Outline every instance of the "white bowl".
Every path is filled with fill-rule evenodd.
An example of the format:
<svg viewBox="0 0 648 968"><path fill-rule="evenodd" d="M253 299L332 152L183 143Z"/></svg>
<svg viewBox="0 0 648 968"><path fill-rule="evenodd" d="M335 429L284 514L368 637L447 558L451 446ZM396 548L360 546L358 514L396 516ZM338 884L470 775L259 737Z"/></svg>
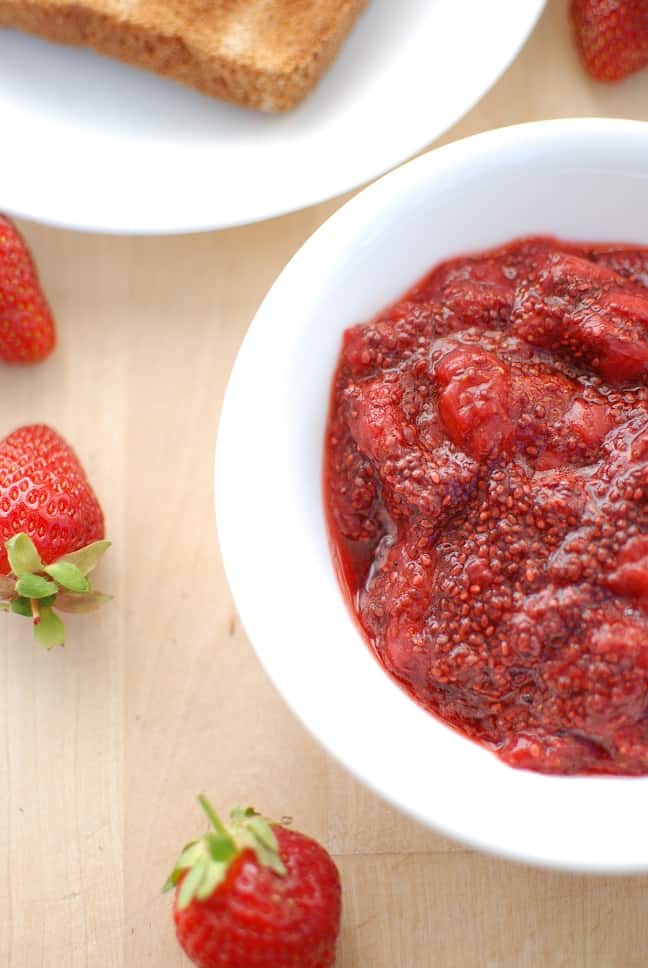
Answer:
<svg viewBox="0 0 648 968"><path fill-rule="evenodd" d="M553 777L512 769L417 706L383 671L360 635L340 591L329 552L322 497L323 438L331 384L343 330L394 301L440 259L498 244L525 234L549 233L569 239L648 243L648 123L593 119L535 123L492 131L433 151L383 178L344 206L303 246L274 285L249 329L233 371L222 412L217 453L216 493L219 534L229 582L244 625L262 663L289 705L324 746L366 784L417 819L475 846L530 863L578 871L648 872L648 778Z"/></svg>

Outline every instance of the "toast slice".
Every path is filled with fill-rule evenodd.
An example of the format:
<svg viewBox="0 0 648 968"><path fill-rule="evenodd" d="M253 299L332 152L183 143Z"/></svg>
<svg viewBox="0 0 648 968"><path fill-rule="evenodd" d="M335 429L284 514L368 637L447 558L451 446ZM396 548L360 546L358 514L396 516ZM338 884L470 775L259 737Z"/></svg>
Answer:
<svg viewBox="0 0 648 968"><path fill-rule="evenodd" d="M18 28L56 42L92 47L99 52L172 78L210 95L248 107L270 112L287 111L304 98L313 88L334 57L367 0L0 0L0 26Z"/></svg>

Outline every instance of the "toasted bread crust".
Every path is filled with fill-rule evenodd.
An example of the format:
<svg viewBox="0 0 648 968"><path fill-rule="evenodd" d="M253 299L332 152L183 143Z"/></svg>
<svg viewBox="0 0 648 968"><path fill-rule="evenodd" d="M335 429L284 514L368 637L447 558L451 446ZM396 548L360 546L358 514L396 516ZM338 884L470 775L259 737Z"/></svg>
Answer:
<svg viewBox="0 0 648 968"><path fill-rule="evenodd" d="M15 27L55 42L90 47L103 54L166 76L213 96L244 106L271 112L285 111L295 106L311 91L334 57L368 0L208 0L98 0L70 2L65 0L0 0L0 27Z"/></svg>

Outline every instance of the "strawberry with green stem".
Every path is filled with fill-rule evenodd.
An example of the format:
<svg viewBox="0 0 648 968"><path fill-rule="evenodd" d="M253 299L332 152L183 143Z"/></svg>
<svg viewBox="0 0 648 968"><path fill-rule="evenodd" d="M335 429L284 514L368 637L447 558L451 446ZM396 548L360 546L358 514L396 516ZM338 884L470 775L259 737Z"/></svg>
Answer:
<svg viewBox="0 0 648 968"><path fill-rule="evenodd" d="M55 431L43 425L30 425L19 429L0 442L0 558L0 609L32 618L36 640L48 649L64 643L64 625L57 612L87 612L99 607L110 597L93 590L89 576L110 544L105 538L103 513L76 454Z"/></svg>
<svg viewBox="0 0 648 968"><path fill-rule="evenodd" d="M201 795L199 801L212 827L203 837L185 846L165 887L175 891L174 918L178 940L185 952L198 968L330 968L334 964L341 909L341 888L337 868L328 853L311 838L265 819L250 808L232 810L228 825L221 821L206 798Z"/></svg>

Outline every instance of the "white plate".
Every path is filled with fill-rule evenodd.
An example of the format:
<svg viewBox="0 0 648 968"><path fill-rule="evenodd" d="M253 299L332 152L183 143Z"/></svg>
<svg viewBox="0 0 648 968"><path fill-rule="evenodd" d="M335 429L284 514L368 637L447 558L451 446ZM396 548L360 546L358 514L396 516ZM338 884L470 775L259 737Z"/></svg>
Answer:
<svg viewBox="0 0 648 968"><path fill-rule="evenodd" d="M322 493L323 440L332 378L343 330L394 301L441 259L495 245L521 235L539 233L586 240L648 242L648 123L588 119L536 123L493 131L434 150L386 176L341 208L301 249L276 282L249 329L233 371L222 411L217 454L216 500L220 542L229 581L245 628L264 666L291 707L313 733L350 770L392 802L427 823L482 848L533 863L579 871L648 872L648 778L556 777L512 769L423 710L396 685L376 662L348 612L335 575L327 540Z"/></svg>
<svg viewBox="0 0 648 968"><path fill-rule="evenodd" d="M60 47L10 31L0 31L0 125L3 147L0 157L0 208L22 216L71 228L130 233L184 232L243 224L308 206L356 187L411 156L447 129L485 93L516 55L544 7L544 0L372 0L316 92L293 113L283 116L264 116L209 99L162 79L84 51Z"/></svg>

